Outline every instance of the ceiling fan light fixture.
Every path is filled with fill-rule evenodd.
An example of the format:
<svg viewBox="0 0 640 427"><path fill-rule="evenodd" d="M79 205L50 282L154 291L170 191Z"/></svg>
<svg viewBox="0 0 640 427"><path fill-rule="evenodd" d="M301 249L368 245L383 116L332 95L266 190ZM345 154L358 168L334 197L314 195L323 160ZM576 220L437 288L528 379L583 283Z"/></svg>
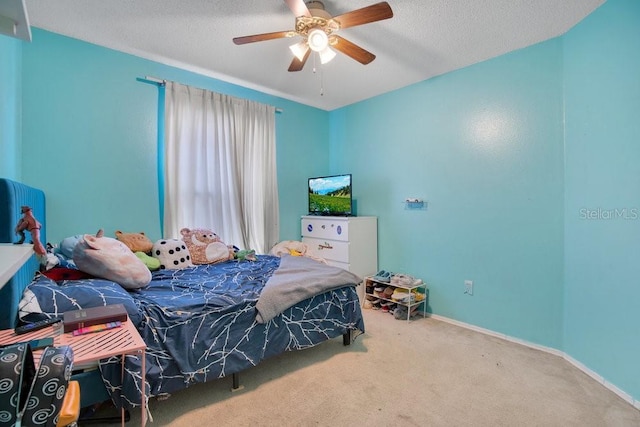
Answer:
<svg viewBox="0 0 640 427"><path fill-rule="evenodd" d="M336 52L331 49L328 45L325 49L320 52L319 53L321 64L325 64L329 62L336 56Z"/></svg>
<svg viewBox="0 0 640 427"><path fill-rule="evenodd" d="M329 42L327 34L323 30L318 28L313 28L308 34L307 39L309 47L315 52L319 52L324 51L327 47Z"/></svg>
<svg viewBox="0 0 640 427"><path fill-rule="evenodd" d="M297 43L290 46L289 47L291 51L298 60L302 61L309 47L306 42L307 41L301 41Z"/></svg>
<svg viewBox="0 0 640 427"><path fill-rule="evenodd" d="M233 43L238 45L297 36L303 41L294 44L289 47L294 56L287 71L292 72L301 71L311 55L311 51L317 52L322 64L329 63L339 52L366 66L375 59L375 55L352 42L336 34L339 30L388 19L393 17L393 12L388 3L384 1L334 16L327 12L322 1L318 0L284 0L295 16L295 24L293 30L263 33L233 38ZM314 54L314 73L316 63Z"/></svg>

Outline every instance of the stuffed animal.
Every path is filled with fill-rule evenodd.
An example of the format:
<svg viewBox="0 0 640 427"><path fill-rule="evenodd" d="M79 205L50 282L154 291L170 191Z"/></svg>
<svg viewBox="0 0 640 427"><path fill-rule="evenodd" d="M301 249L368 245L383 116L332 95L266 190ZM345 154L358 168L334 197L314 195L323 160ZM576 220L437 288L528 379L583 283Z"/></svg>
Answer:
<svg viewBox="0 0 640 427"><path fill-rule="evenodd" d="M235 254L235 258L237 261L241 261L245 260L250 261L256 261L256 257L255 250L249 250L243 249L245 250L238 250Z"/></svg>
<svg viewBox="0 0 640 427"><path fill-rule="evenodd" d="M81 241L84 235L80 234L64 238L58 246L53 246L52 253L58 260L58 266L64 268L77 268L73 260L73 250L80 240Z"/></svg>
<svg viewBox="0 0 640 427"><path fill-rule="evenodd" d="M285 254L293 256L302 256L310 258L322 263L327 264L326 260L313 254L309 249L308 245L300 241L286 240L287 241L282 241L273 246L269 253L271 255L280 257Z"/></svg>
<svg viewBox="0 0 640 427"><path fill-rule="evenodd" d="M42 259L41 260L41 270L45 270L46 271L51 269L60 264L60 262L59 258L52 253L48 251L47 250L46 257Z"/></svg>
<svg viewBox="0 0 640 427"><path fill-rule="evenodd" d="M46 256L46 251L40 240L40 233L41 225L33 215L32 210L29 206L22 206L21 209L23 216L18 222L15 228L15 234L20 236L19 241L15 244L22 244L25 240L25 230L30 232L32 239L34 252L38 255L42 256Z"/></svg>
<svg viewBox="0 0 640 427"><path fill-rule="evenodd" d="M191 259L194 264L211 264L234 259L235 257L233 248L226 245L221 241L217 234L210 230L206 229L195 229L183 228L180 232L185 243L191 255Z"/></svg>
<svg viewBox="0 0 640 427"><path fill-rule="evenodd" d="M115 232L116 239L120 241L130 248L132 252L139 252L150 253L153 247L153 243L143 232L135 233L126 233L119 230Z"/></svg>
<svg viewBox="0 0 640 427"><path fill-rule="evenodd" d="M152 249L152 256L160 261L160 265L159 269L177 270L190 267L193 267L190 254L185 243L181 240L175 239L162 239L155 242Z"/></svg>
<svg viewBox="0 0 640 427"><path fill-rule="evenodd" d="M104 236L103 230L99 230L96 236L85 234L82 239L75 246L73 250L73 258L79 270L96 276L116 282L126 289L137 289L148 285L151 280L151 272L147 267L128 247L118 240Z"/></svg>
<svg viewBox="0 0 640 427"><path fill-rule="evenodd" d="M144 252L140 251L138 251L134 253L147 267L151 271L159 270L161 266L161 263L159 259L153 257L148 255Z"/></svg>
<svg viewBox="0 0 640 427"><path fill-rule="evenodd" d="M308 250L308 246L303 242L290 240L285 240L287 241L282 241L277 244L270 250L269 254L276 256L282 256L283 254L287 254L294 255L294 251L296 256L305 256Z"/></svg>
<svg viewBox="0 0 640 427"><path fill-rule="evenodd" d="M61 259L72 259L73 255L73 249L83 238L82 234L76 235L64 238L57 247L54 248L53 253Z"/></svg>

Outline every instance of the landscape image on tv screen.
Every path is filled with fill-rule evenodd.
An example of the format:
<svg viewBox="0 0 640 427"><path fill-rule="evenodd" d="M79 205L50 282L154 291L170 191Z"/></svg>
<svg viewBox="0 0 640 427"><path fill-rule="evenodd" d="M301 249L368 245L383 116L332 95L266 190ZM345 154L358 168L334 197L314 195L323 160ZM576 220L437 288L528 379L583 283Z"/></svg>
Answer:
<svg viewBox="0 0 640 427"><path fill-rule="evenodd" d="M313 178L309 179L309 212L322 215L351 215L352 201L351 174Z"/></svg>

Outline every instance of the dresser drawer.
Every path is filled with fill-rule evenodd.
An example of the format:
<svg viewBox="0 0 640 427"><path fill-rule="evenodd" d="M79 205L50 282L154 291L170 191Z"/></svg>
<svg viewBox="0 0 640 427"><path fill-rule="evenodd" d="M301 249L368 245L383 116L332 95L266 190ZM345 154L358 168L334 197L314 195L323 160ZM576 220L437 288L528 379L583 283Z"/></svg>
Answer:
<svg viewBox="0 0 640 427"><path fill-rule="evenodd" d="M327 239L319 239L306 237L302 237L302 242L308 245L308 252L313 255L327 260L331 260L347 264L349 261L349 243L345 242Z"/></svg>
<svg viewBox="0 0 640 427"><path fill-rule="evenodd" d="M346 218L344 219L332 217L333 218L311 217L302 217L301 232L303 237L308 237L320 239L329 239L343 241L349 241L349 222Z"/></svg>

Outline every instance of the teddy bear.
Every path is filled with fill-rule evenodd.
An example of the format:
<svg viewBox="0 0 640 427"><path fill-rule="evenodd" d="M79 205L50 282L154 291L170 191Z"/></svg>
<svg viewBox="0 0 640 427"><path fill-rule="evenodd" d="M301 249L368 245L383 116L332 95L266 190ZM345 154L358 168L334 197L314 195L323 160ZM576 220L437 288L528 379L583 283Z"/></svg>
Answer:
<svg viewBox="0 0 640 427"><path fill-rule="evenodd" d="M126 245L133 252L139 252L150 253L153 247L153 243L143 232L135 233L126 233L119 230L115 232L116 239L120 241Z"/></svg>
<svg viewBox="0 0 640 427"><path fill-rule="evenodd" d="M228 246L222 242L218 235L211 230L199 228L195 229L184 228L180 230L183 240L188 248L193 264L211 264L235 259L235 254L233 248Z"/></svg>

